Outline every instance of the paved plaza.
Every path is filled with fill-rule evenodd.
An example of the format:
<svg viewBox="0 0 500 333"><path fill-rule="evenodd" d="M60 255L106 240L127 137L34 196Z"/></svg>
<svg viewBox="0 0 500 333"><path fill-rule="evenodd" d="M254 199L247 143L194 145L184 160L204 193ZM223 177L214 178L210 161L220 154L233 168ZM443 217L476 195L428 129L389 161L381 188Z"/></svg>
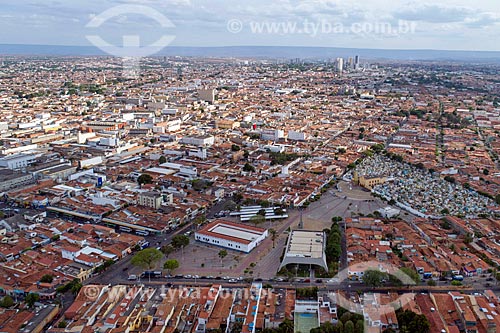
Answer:
<svg viewBox="0 0 500 333"><path fill-rule="evenodd" d="M262 278L270 278L275 276L280 264L280 260L288 235L288 229L297 229L301 217L301 210L289 210L289 218L283 221L267 222L259 226L265 228L272 228L278 231L274 249L271 235L249 254L226 249L228 255L221 261L218 253L223 248L212 245L206 245L196 242L191 237L191 244L182 251L171 254L170 258L176 258L182 264L174 273L204 276L257 277ZM358 187L342 181L339 186L342 191L338 191L335 187L324 193L320 200L311 203L309 207L302 211L302 217L305 230L316 230L320 231L331 226L331 220L333 216L349 217L361 214L366 215L372 213L378 209L387 206L384 202L377 198L372 197L370 193Z"/></svg>

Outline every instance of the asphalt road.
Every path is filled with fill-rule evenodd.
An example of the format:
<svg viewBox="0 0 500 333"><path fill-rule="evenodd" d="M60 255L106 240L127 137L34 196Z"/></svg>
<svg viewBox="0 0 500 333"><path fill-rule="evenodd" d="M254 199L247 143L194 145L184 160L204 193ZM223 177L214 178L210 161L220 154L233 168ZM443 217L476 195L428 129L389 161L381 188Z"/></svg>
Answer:
<svg viewBox="0 0 500 333"><path fill-rule="evenodd" d="M486 288L478 286L461 286L441 285L433 287L425 285L396 287L386 286L376 288L362 284L363 283L352 281L345 281L338 283L327 283L324 281L317 283L314 281L308 282L286 281L280 282L273 280L272 281L266 280L261 281L257 280L264 285L269 284L274 288L283 288L281 289L292 288L316 287L320 290L329 291L343 290L349 292L375 292L379 293L392 292L404 293L415 292L437 292L460 291L467 293L483 293ZM158 287L163 285L181 287L197 287L210 286L214 284L220 284L224 287L229 288L248 287L250 283L239 281L231 284L229 280L215 279L189 279L167 278L159 278L150 280L136 281L122 281L121 284L130 285L142 284L146 286L154 286ZM498 294L500 291L500 286L493 286L490 288Z"/></svg>
<svg viewBox="0 0 500 333"><path fill-rule="evenodd" d="M129 275L138 273L137 271L131 272L134 268L130 263L133 255L129 255L111 266L107 270L84 281L84 285L91 284L122 284L125 280L126 282ZM158 236L146 237L146 239L150 242L150 246L155 248L164 245L169 244L172 238L176 235L184 233L191 230L192 226L189 224L179 229L178 229L171 233Z"/></svg>

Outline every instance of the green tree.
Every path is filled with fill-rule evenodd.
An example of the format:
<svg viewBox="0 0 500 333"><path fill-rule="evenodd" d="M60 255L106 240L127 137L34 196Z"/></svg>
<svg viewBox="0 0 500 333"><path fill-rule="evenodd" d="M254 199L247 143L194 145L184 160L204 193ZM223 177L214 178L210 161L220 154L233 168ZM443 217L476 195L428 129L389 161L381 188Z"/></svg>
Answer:
<svg viewBox="0 0 500 333"><path fill-rule="evenodd" d="M363 276L363 281L367 286L374 287L378 287L382 286L383 282L383 281L386 277L386 274L380 271L376 270L366 270Z"/></svg>
<svg viewBox="0 0 500 333"><path fill-rule="evenodd" d="M200 225L201 225L207 221L206 217L204 214L199 216L193 221L193 225L194 225L196 230L198 229Z"/></svg>
<svg viewBox="0 0 500 333"><path fill-rule="evenodd" d="M236 322L232 325L231 329L231 333L238 333L242 332L242 330L243 322Z"/></svg>
<svg viewBox="0 0 500 333"><path fill-rule="evenodd" d="M153 179L151 175L147 174L142 174L138 177L137 181L139 185L148 184L152 183Z"/></svg>
<svg viewBox="0 0 500 333"><path fill-rule="evenodd" d="M233 196L233 198L234 202L238 204L242 202L241 201L243 200L243 195L240 193L235 193Z"/></svg>
<svg viewBox="0 0 500 333"><path fill-rule="evenodd" d="M284 214L284 210L283 209L278 207L279 208L275 208L274 210L274 214L276 215L279 215L280 216Z"/></svg>
<svg viewBox="0 0 500 333"><path fill-rule="evenodd" d="M341 316L340 314L340 321L345 324L347 321L351 320L352 316L352 314L351 313L347 311L348 312L344 312Z"/></svg>
<svg viewBox="0 0 500 333"><path fill-rule="evenodd" d="M439 212L443 215L449 215L450 213L449 209L448 208L444 208Z"/></svg>
<svg viewBox="0 0 500 333"><path fill-rule="evenodd" d="M169 245L165 245L160 248L160 251L166 256L170 255L171 253L175 251L175 249L172 245L168 244Z"/></svg>
<svg viewBox="0 0 500 333"><path fill-rule="evenodd" d="M144 269L153 269L158 261L162 259L164 253L154 248L148 248L138 252L132 257L131 262L132 265L140 267Z"/></svg>
<svg viewBox="0 0 500 333"><path fill-rule="evenodd" d="M361 318L361 320L357 320L355 326L355 333L363 333L364 331L364 322Z"/></svg>
<svg viewBox="0 0 500 333"><path fill-rule="evenodd" d="M420 276L417 272L410 268L406 267L402 267L400 270L406 275L410 277L415 283L416 284L418 284L420 281Z"/></svg>
<svg viewBox="0 0 500 333"><path fill-rule="evenodd" d="M271 204L269 201L265 200L260 200L258 204L264 208L268 208L272 205Z"/></svg>
<svg viewBox="0 0 500 333"><path fill-rule="evenodd" d="M167 160L165 156L161 156L159 159L159 164L163 164L167 162Z"/></svg>
<svg viewBox="0 0 500 333"><path fill-rule="evenodd" d="M249 163L245 163L244 168L243 166L243 171L248 172L255 172L255 167Z"/></svg>
<svg viewBox="0 0 500 333"><path fill-rule="evenodd" d="M473 241L473 237L471 233L467 233L465 236L464 241L465 244L468 244L472 242Z"/></svg>
<svg viewBox="0 0 500 333"><path fill-rule="evenodd" d="M49 274L46 274L42 276L40 280L41 283L52 283L53 279L53 276Z"/></svg>
<svg viewBox="0 0 500 333"><path fill-rule="evenodd" d="M446 176L445 175L444 180L449 182L451 183L455 183L456 181L456 179L454 177L450 176Z"/></svg>
<svg viewBox="0 0 500 333"><path fill-rule="evenodd" d="M169 274L179 267L179 262L175 259L170 259L166 261L163 266L164 269L168 270Z"/></svg>
<svg viewBox="0 0 500 333"><path fill-rule="evenodd" d="M344 333L354 333L354 328L355 330L354 323L350 320L348 321L344 324Z"/></svg>
<svg viewBox="0 0 500 333"><path fill-rule="evenodd" d="M256 226L256 227L261 224L265 222L265 217L259 214L255 215L250 218L250 222Z"/></svg>
<svg viewBox="0 0 500 333"><path fill-rule="evenodd" d="M225 250L220 250L218 254L219 257L221 261L221 266L223 266L223 260L228 254L229 253Z"/></svg>
<svg viewBox="0 0 500 333"><path fill-rule="evenodd" d="M5 296L4 296L0 302L0 306L4 308L8 308L14 305L14 301L11 296L7 295Z"/></svg>
<svg viewBox="0 0 500 333"><path fill-rule="evenodd" d="M282 323L279 324L279 333L293 333L294 331L294 325L293 321L287 318L285 318Z"/></svg>
<svg viewBox="0 0 500 333"><path fill-rule="evenodd" d="M172 238L171 244L175 249L179 249L185 247L190 244L189 243L190 241L188 236L184 235L177 235Z"/></svg>
<svg viewBox="0 0 500 333"><path fill-rule="evenodd" d="M78 294L83 286L79 279L74 279L71 283L70 285L70 289L73 294L76 295Z"/></svg>
<svg viewBox="0 0 500 333"><path fill-rule="evenodd" d="M423 315L419 315L409 310L399 311L398 310L397 315L398 322L400 329L400 333L411 333L415 332L430 333L430 324L427 318Z"/></svg>
<svg viewBox="0 0 500 333"><path fill-rule="evenodd" d="M205 189L210 185L205 180L201 179L195 179L191 181L192 186L194 190L200 191Z"/></svg>
<svg viewBox="0 0 500 333"><path fill-rule="evenodd" d="M415 316L414 320L410 323L409 328L410 332L419 332L426 333L430 332L430 324L427 318L422 314L420 314Z"/></svg>
<svg viewBox="0 0 500 333"><path fill-rule="evenodd" d="M26 305L30 308L32 308L33 307L35 303L39 301L40 297L38 294L34 293L30 293L26 296L25 301Z"/></svg>
<svg viewBox="0 0 500 333"><path fill-rule="evenodd" d="M271 235L271 237L273 244L273 248L275 248L275 241L277 237L277 231L274 229L272 228L268 230Z"/></svg>
<svg viewBox="0 0 500 333"><path fill-rule="evenodd" d="M66 328L67 326L67 322L64 320L63 320L59 322L57 326L59 328Z"/></svg>
<svg viewBox="0 0 500 333"><path fill-rule="evenodd" d="M237 144L232 144L231 149L231 151L235 152L240 150L241 149L240 146L236 145Z"/></svg>

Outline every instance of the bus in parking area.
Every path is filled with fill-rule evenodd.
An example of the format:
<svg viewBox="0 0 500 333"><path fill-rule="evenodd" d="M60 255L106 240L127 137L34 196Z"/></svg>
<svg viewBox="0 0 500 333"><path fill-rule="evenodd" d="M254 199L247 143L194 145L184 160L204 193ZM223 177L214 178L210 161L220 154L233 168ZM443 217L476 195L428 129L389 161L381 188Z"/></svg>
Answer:
<svg viewBox="0 0 500 333"><path fill-rule="evenodd" d="M135 234L142 236L148 236L150 233L148 231L138 230L134 232L137 233Z"/></svg>
<svg viewBox="0 0 500 333"><path fill-rule="evenodd" d="M161 278L162 276L162 272L160 271L145 271L141 274L141 278Z"/></svg>

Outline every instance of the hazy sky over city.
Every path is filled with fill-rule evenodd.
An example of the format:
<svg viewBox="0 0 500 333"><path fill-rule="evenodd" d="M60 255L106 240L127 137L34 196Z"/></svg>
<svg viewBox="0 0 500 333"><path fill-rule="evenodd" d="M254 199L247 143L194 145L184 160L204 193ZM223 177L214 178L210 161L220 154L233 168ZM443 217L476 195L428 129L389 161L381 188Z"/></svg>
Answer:
<svg viewBox="0 0 500 333"><path fill-rule="evenodd" d="M441 0L437 2L424 1L352 0L188 0L3 0L0 15L0 43L27 44L90 45L86 35L98 35L114 45L121 45L123 35L139 35L142 46L152 43L164 35L175 35L173 46L229 46L234 45L311 46L368 48L479 50L500 50L500 0ZM160 13L176 26L165 28L145 12L135 10L131 13L118 15L93 28L85 27L90 21L104 11L125 4L141 5L149 7Z"/></svg>

